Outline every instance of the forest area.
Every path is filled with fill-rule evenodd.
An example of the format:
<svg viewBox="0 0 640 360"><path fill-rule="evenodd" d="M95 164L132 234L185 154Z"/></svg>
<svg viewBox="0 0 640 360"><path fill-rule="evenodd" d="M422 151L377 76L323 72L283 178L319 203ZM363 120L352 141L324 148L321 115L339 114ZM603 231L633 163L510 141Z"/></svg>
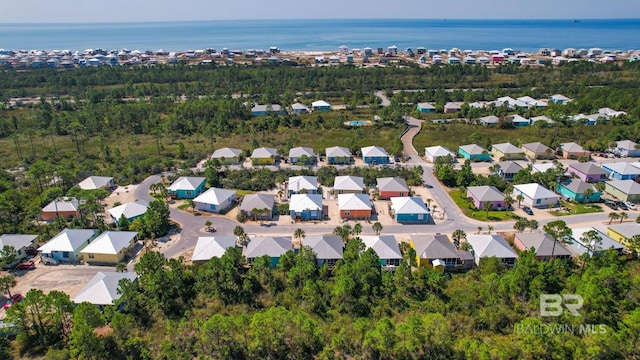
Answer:
<svg viewBox="0 0 640 360"><path fill-rule="evenodd" d="M258 259L249 267L237 249L199 266L147 252L136 266L137 282L122 282L120 303L101 309L83 304L76 307L65 293L30 291L22 303L10 308L6 315L21 329L15 336L0 335L0 358L99 359L310 359L415 359L452 358L496 359L637 358L640 353L640 264L612 253L584 260L582 266L563 260L539 261L531 251L522 252L514 269L490 259L466 274L445 274L415 265L415 255L405 246L403 263L393 272L381 270L376 252L365 250L357 234L348 234L344 258L335 268L319 267L309 247L285 254L277 268L269 268L269 258ZM415 103L428 100L441 108L447 101L491 101L501 96L546 98L559 92L575 100L566 105L551 105L546 109L508 111L500 106L481 110L463 107L462 116L548 115L556 123L516 129L508 126L489 128L460 121L425 125L413 144L420 152L425 146L444 145L454 150L458 145L540 141L550 146L576 140L588 150L603 150L616 140L640 141L640 62L608 65L581 62L555 67L498 66L389 67L378 68L287 66L166 66L17 71L3 68L0 83L0 233L38 233L43 241L63 226L82 227L95 220L90 215L71 224L37 222L42 206L63 195L83 198L91 215L105 193L78 191L77 182L90 175L113 176L117 184L128 185L167 171L184 174L218 148L230 146L242 149L245 156L260 146L276 147L282 155L295 146L312 146L321 155L328 146L346 146L356 155L363 146L380 145L396 156L403 151L398 138L405 129L404 115L433 119L447 116L418 114ZM257 191L293 174L309 174L309 170L271 172L267 170L233 170L211 163L204 174L210 186ZM581 317L539 318L540 294L581 294L585 300ZM295 102L307 104L321 99L345 106L342 111L252 116L250 103L290 105ZM569 115L594 112L604 106L628 113L592 127L569 119ZM316 173L323 183L338 175L354 174L373 180L378 173L368 168L342 170L326 167ZM537 333L517 330L563 325L603 325L592 332ZM372 127L347 127L345 120L381 118ZM374 91L384 90L392 104L382 107ZM418 181L420 174L405 169L407 178ZM157 213L167 216L168 210L157 204Z"/></svg>

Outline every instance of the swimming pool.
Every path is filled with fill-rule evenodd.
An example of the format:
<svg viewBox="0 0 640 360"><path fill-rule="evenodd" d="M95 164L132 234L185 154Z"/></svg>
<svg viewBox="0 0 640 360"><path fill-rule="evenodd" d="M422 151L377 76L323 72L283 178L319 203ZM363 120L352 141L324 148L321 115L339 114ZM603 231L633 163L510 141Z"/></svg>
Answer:
<svg viewBox="0 0 640 360"><path fill-rule="evenodd" d="M370 123L370 121L366 120L355 120L353 121L347 121L348 125L353 126L360 126L369 125Z"/></svg>

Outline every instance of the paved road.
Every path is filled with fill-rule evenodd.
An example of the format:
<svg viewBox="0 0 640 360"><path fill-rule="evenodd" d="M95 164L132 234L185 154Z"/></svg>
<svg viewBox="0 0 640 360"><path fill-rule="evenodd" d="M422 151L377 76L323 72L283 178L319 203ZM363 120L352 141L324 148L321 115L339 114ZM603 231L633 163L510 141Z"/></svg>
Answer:
<svg viewBox="0 0 640 360"><path fill-rule="evenodd" d="M390 101L386 95L385 91L381 90L375 92L375 95L381 99L381 106L385 107L390 105Z"/></svg>

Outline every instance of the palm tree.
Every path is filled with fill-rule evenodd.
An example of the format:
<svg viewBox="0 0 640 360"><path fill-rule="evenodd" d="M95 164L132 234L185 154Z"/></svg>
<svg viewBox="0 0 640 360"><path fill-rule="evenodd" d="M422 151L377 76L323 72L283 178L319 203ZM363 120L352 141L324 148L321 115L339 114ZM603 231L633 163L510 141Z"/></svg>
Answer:
<svg viewBox="0 0 640 360"><path fill-rule="evenodd" d="M466 238L466 234L463 230L459 229L456 229L452 234L452 239L454 240L454 244L458 249L460 246L460 240L464 238L465 240Z"/></svg>
<svg viewBox="0 0 640 360"><path fill-rule="evenodd" d="M504 201L507 207L507 209L511 209L513 204L516 201L510 196L505 196Z"/></svg>
<svg viewBox="0 0 640 360"><path fill-rule="evenodd" d="M362 231L362 225L358 223L356 223L353 228L352 230L352 234L356 236L358 236Z"/></svg>
<svg viewBox="0 0 640 360"><path fill-rule="evenodd" d="M610 220L609 224L611 224L613 220L616 220L620 218L620 215L618 213L612 212L610 214L609 212L608 218L609 216Z"/></svg>
<svg viewBox="0 0 640 360"><path fill-rule="evenodd" d="M491 209L492 211L493 203L490 201L483 201L482 203L482 207L485 211L486 212L486 216L488 217L488 213Z"/></svg>
<svg viewBox="0 0 640 360"><path fill-rule="evenodd" d="M480 234L483 228L482 226L478 226L477 229L478 229L478 233L476 234Z"/></svg>
<svg viewBox="0 0 640 360"><path fill-rule="evenodd" d="M590 197L593 196L594 192L595 191L591 188L586 188L583 193L585 197L584 200L585 203L587 203L590 201Z"/></svg>
<svg viewBox="0 0 640 360"><path fill-rule="evenodd" d="M491 234L491 231L493 231L494 227L490 225L487 226L488 234Z"/></svg>
<svg viewBox="0 0 640 360"><path fill-rule="evenodd" d="M192 199L188 199L187 202L192 211L192 214L196 215L195 214L195 204L193 200Z"/></svg>
<svg viewBox="0 0 640 360"><path fill-rule="evenodd" d="M528 226L531 230L531 232L539 227L539 224L537 220L532 219L527 221L527 228Z"/></svg>
<svg viewBox="0 0 640 360"><path fill-rule="evenodd" d="M239 225L235 227L233 231L233 234L238 237L238 239L239 243L243 245L247 242L248 238L244 230L241 226L239 226Z"/></svg>
<svg viewBox="0 0 640 360"><path fill-rule="evenodd" d="M598 182L594 185L596 189L597 190L602 193L603 192L605 191L606 187L605 183L603 181L599 181L601 182Z"/></svg>
<svg viewBox="0 0 640 360"><path fill-rule="evenodd" d="M379 235L380 233L383 229L383 225L379 222L375 222L372 226L372 230L377 234L375 235Z"/></svg>
<svg viewBox="0 0 640 360"><path fill-rule="evenodd" d="M210 220L206 220L208 221L205 221L204 226L205 224L205 229L208 233L211 229L212 222Z"/></svg>
<svg viewBox="0 0 640 360"><path fill-rule="evenodd" d="M302 240L305 236L306 235L304 230L300 228L297 228L294 232L294 237L298 239L300 244L301 246L302 244Z"/></svg>
<svg viewBox="0 0 640 360"><path fill-rule="evenodd" d="M521 205L521 203L524 199L524 196L522 194L518 194L516 197L516 199L518 203L518 207L522 206Z"/></svg>
<svg viewBox="0 0 640 360"><path fill-rule="evenodd" d="M626 219L629 217L627 213L623 211L619 215L620 223L621 223Z"/></svg>

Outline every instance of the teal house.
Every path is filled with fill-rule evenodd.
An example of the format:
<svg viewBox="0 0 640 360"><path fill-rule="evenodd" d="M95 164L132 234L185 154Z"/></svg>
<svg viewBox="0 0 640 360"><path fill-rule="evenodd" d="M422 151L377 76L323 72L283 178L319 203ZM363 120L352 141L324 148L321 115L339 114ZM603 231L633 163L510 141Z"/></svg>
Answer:
<svg viewBox="0 0 640 360"><path fill-rule="evenodd" d="M436 107L430 103L424 102L422 103L418 103L417 106L417 110L421 113L435 113L436 111Z"/></svg>
<svg viewBox="0 0 640 360"><path fill-rule="evenodd" d="M280 237L259 237L251 238L246 248L245 255L249 264L252 264L256 259L264 256L268 256L270 260L270 266L273 268L279 264L280 259L287 251L292 249L292 240L291 236L282 236Z"/></svg>
<svg viewBox="0 0 640 360"><path fill-rule="evenodd" d="M458 153L462 158L475 162L487 161L487 162L491 161L491 154L487 150L480 146L476 144L471 144L467 145L459 146Z"/></svg>
<svg viewBox="0 0 640 360"><path fill-rule="evenodd" d="M572 179L569 183L561 184L557 185L557 192L565 199L569 199L575 201L579 203L586 203L599 202L601 197L601 193L590 183L585 182L577 179Z"/></svg>
<svg viewBox="0 0 640 360"><path fill-rule="evenodd" d="M420 197L390 197L391 203L390 209L394 217L398 223L413 223L417 224L420 223L424 224L430 222L430 211Z"/></svg>
<svg viewBox="0 0 640 360"><path fill-rule="evenodd" d="M193 199L203 192L204 190L206 180L205 177L179 177L170 185L169 189L169 193L172 198L181 199Z"/></svg>

